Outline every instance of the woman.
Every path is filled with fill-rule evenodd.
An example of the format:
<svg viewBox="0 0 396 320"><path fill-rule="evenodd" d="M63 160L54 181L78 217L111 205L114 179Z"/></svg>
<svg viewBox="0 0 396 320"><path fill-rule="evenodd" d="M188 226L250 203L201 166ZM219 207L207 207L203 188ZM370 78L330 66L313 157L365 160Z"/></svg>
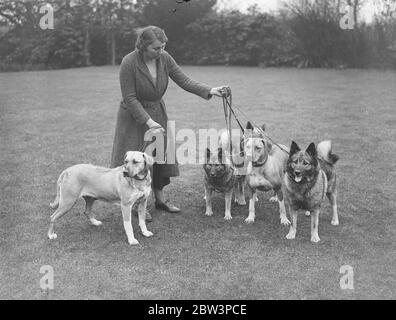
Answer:
<svg viewBox="0 0 396 320"><path fill-rule="evenodd" d="M200 96L205 99L210 99L212 95L221 96L222 87L213 88L192 80L184 74L173 58L164 50L165 45L168 40L163 30L154 26L149 26L141 30L136 41L135 50L124 57L120 67L120 80L122 99L118 113L112 153L111 167L116 167L123 164L125 152L129 150L140 150L144 142L144 135L147 130L152 130L151 134L156 135L160 133L164 134L168 118L162 98L168 86L168 77L185 90ZM177 212L181 210L164 199L163 188L170 183L170 177L179 175L178 164L161 164L157 163L153 165L152 178L153 191L155 196L155 207L169 212ZM151 220L150 214L146 211L146 220Z"/></svg>

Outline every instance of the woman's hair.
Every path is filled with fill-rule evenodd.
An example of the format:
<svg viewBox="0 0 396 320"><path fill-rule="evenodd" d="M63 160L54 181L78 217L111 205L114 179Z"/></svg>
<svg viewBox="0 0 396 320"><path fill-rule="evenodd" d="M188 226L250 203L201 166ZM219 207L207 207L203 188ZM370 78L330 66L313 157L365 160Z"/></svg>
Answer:
<svg viewBox="0 0 396 320"><path fill-rule="evenodd" d="M137 35L138 33L137 39L135 44L135 48L142 52L144 52L150 44L157 40L165 44L168 40L164 31L164 30L158 27L154 26L149 26L137 30Z"/></svg>

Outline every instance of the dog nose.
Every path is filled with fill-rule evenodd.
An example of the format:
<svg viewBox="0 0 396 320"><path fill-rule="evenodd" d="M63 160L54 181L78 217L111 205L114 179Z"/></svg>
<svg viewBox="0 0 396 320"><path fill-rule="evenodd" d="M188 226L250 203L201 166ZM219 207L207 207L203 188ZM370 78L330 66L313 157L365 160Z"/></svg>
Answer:
<svg viewBox="0 0 396 320"><path fill-rule="evenodd" d="M295 175L299 176L300 174L301 176L301 171L297 170L295 170Z"/></svg>

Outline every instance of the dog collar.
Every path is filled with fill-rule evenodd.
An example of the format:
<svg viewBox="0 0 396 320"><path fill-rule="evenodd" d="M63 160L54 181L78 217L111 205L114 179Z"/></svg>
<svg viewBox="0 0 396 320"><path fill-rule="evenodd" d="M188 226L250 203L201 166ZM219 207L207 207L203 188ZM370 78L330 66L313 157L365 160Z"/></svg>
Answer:
<svg viewBox="0 0 396 320"><path fill-rule="evenodd" d="M262 166L267 162L268 158L268 153L266 157L262 162L254 161L252 161L252 166L255 167L260 167Z"/></svg>
<svg viewBox="0 0 396 320"><path fill-rule="evenodd" d="M123 173L125 178L128 178L136 180L141 181L145 180L148 174L148 171L150 170L146 170L146 172L144 176L144 177L140 178L139 179L138 174L135 175L131 177L130 175L125 172Z"/></svg>
<svg viewBox="0 0 396 320"><path fill-rule="evenodd" d="M135 176L131 177L136 180L141 181L145 180L148 174L148 171L150 170L146 170L146 172L143 178L139 178L137 173Z"/></svg>

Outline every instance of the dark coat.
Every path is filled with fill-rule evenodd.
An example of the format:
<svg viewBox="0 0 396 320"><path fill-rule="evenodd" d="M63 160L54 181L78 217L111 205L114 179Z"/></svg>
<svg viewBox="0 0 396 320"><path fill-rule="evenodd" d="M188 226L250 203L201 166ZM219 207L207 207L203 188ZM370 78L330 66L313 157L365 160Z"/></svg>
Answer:
<svg viewBox="0 0 396 320"><path fill-rule="evenodd" d="M186 76L171 56L165 50L157 61L157 77L155 83L143 59L143 55L137 49L124 57L120 67L120 81L122 96L122 100L119 107L111 160L111 168L116 167L123 164L126 151L139 151L143 144L144 140L144 134L148 128L145 124L149 118L151 118L165 128L168 120L165 104L162 98L166 91L169 77L178 85L185 90L200 96L205 99L211 99L210 91L211 87L197 82ZM156 166L157 170L161 170L161 176L166 177L179 176L178 164L162 164Z"/></svg>

